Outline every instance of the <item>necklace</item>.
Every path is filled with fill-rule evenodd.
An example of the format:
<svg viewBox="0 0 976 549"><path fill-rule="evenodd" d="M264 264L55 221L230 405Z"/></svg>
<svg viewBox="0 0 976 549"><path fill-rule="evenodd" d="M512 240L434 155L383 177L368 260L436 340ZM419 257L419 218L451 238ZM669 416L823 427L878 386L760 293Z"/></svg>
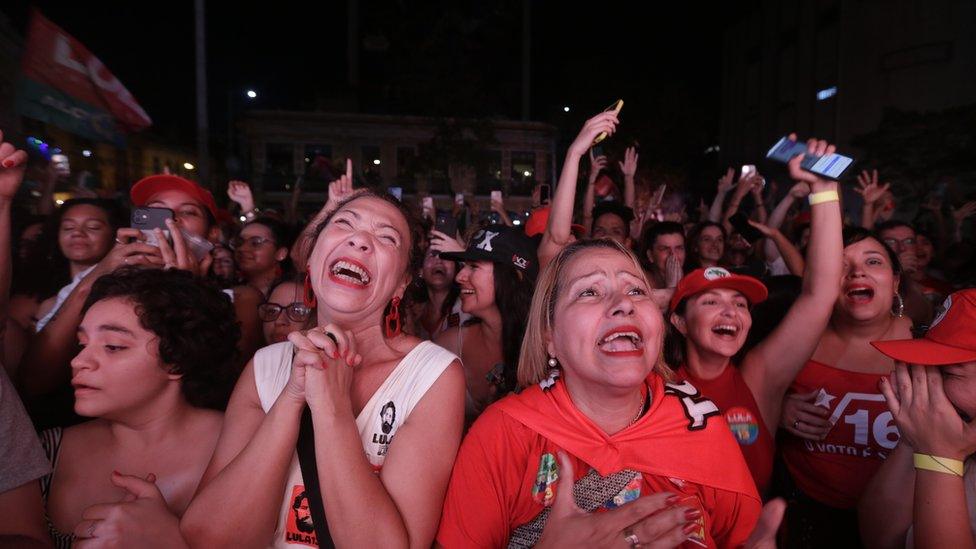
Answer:
<svg viewBox="0 0 976 549"><path fill-rule="evenodd" d="M647 403L647 396L643 394L641 400L637 413L630 423L630 425L636 423L645 412L646 407Z"/></svg>

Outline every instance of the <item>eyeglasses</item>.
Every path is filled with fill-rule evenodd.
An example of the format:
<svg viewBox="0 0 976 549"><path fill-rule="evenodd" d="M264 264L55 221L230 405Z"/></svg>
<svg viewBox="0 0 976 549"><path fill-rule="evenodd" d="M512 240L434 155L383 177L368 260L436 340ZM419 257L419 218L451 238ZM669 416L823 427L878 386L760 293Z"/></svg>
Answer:
<svg viewBox="0 0 976 549"><path fill-rule="evenodd" d="M245 244L252 248L256 248L268 243L274 243L274 240L258 236L253 236L246 239L238 236L231 239L230 242L231 249L238 249L243 248Z"/></svg>
<svg viewBox="0 0 976 549"><path fill-rule="evenodd" d="M311 309L302 303L296 302L286 306L270 302L262 303L258 308L258 314L260 319L265 322L275 321L280 315L282 311L286 311L287 318L294 322L305 322L309 317L311 313Z"/></svg>
<svg viewBox="0 0 976 549"><path fill-rule="evenodd" d="M912 246L917 243L916 238L911 238L907 238L899 240L894 238L889 238L883 239L883 242L891 248L896 248L900 246Z"/></svg>

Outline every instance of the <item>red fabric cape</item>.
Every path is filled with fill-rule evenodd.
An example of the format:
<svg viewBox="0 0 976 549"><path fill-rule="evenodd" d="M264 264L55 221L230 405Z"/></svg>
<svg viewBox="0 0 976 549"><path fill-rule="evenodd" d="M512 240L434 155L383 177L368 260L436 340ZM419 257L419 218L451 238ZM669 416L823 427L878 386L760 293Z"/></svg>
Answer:
<svg viewBox="0 0 976 549"><path fill-rule="evenodd" d="M518 395L504 399L495 404L501 411L588 464L603 476L625 469L666 477L671 477L724 490L736 492L760 501L754 482L740 450L722 416L708 416L704 428L692 429L680 395L666 393L664 380L653 372L646 380L652 396L652 403L647 413L634 424L613 435L608 435L576 408L562 380L558 380L548 390L534 384Z"/></svg>

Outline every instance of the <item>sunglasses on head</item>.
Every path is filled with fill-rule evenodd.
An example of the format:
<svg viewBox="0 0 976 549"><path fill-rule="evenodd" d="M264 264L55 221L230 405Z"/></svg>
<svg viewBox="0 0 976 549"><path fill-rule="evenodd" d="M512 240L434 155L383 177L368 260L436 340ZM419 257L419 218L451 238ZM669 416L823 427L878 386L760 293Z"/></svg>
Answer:
<svg viewBox="0 0 976 549"><path fill-rule="evenodd" d="M295 322L305 322L309 317L311 313L311 309L300 302L296 302L286 306L269 302L261 304L258 308L258 314L260 319L265 322L270 322L276 320L284 310L289 319Z"/></svg>

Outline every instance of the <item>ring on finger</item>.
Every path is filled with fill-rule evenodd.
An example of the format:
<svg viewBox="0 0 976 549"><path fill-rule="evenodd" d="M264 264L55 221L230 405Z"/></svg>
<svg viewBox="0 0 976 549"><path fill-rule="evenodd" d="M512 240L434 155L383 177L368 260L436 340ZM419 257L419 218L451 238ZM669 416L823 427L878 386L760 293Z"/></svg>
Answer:
<svg viewBox="0 0 976 549"><path fill-rule="evenodd" d="M118 244L127 244L124 241L117 237L116 236L115 241Z"/></svg>
<svg viewBox="0 0 976 549"><path fill-rule="evenodd" d="M633 531L629 530L624 530L624 539L629 543L632 548L638 548L641 544L639 539Z"/></svg>
<svg viewBox="0 0 976 549"><path fill-rule="evenodd" d="M127 265L129 264L129 258L130 257L126 256L123 259L123 263Z"/></svg>

